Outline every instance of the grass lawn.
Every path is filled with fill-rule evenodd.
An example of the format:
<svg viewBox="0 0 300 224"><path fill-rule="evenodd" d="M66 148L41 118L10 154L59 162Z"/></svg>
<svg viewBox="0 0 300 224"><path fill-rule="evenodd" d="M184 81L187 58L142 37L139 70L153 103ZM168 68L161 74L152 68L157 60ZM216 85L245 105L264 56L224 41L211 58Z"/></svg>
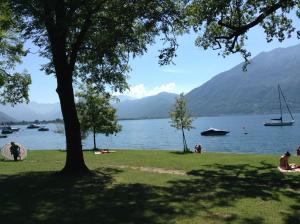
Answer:
<svg viewBox="0 0 300 224"><path fill-rule="evenodd" d="M121 150L114 153L99 155L95 155L91 152L85 152L86 164L97 174L85 177L66 177L56 174L64 166L65 152L53 151L30 151L27 160L19 162L0 161L0 223L101 223L105 224L116 223L137 223L142 224L175 223L185 224L198 223L259 223L300 223L300 174L279 173L277 169L278 156L266 155L250 155L219 153L191 154L183 154L167 151L145 151ZM300 159L293 156L290 161L300 164Z"/></svg>

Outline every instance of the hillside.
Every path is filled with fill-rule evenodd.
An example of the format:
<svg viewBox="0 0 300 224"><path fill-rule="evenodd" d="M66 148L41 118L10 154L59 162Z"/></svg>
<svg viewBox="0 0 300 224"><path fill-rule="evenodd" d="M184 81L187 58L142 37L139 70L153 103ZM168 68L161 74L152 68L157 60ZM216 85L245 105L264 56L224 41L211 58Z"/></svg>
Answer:
<svg viewBox="0 0 300 224"><path fill-rule="evenodd" d="M117 114L119 119L130 119L153 118L164 118L169 117L169 112L171 109L175 101L175 99L177 95L175 94L163 92L159 94L158 95L146 97L141 99L131 100L129 100L117 103L113 105L117 110Z"/></svg>
<svg viewBox="0 0 300 224"><path fill-rule="evenodd" d="M9 105L0 105L0 111L5 112L3 113L8 114L16 120L21 121L26 120L24 121L43 120L53 120L57 118L61 118L62 116L60 111L60 107L59 103L41 103L31 102L28 104L19 104L12 107Z"/></svg>
<svg viewBox="0 0 300 224"><path fill-rule="evenodd" d="M12 121L17 121L15 119L8 115L2 112L0 112L0 123L4 123Z"/></svg>
<svg viewBox="0 0 300 224"><path fill-rule="evenodd" d="M300 72L299 68L300 62L300 45L287 48L280 48L267 52L263 52L252 59L247 72L242 71L242 63L227 71L219 74L201 86L190 91L186 96L187 101L192 114L197 116L202 115L240 114L263 113L278 113L279 107L277 88L279 82L293 112L300 111Z"/></svg>

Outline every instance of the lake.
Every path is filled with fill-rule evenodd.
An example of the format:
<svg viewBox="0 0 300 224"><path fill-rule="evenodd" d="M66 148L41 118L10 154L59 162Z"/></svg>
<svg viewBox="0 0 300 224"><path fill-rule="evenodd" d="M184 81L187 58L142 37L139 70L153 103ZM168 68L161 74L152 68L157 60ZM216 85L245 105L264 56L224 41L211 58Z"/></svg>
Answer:
<svg viewBox="0 0 300 224"><path fill-rule="evenodd" d="M188 146L193 149L196 144L201 144L205 151L252 153L282 154L284 151L289 150L293 153L300 144L300 114L295 114L296 123L292 126L282 127L267 127L263 126L264 121L277 116L267 115L229 116L209 117L200 117L195 119L193 123L194 129L186 132ZM122 126L122 130L119 134L107 137L99 135L97 137L97 143L99 148L120 149L152 149L175 150L182 150L182 137L181 132L176 130L170 126L170 119L155 119L151 120L129 120L119 121ZM64 135L54 132L59 128L57 124L49 124L45 126L50 128L50 132L40 132L35 129L27 129L26 126L15 126L21 128L19 132L15 132L5 139L0 139L1 146L11 141L17 142L32 150L41 149L65 149L65 139ZM201 136L200 132L210 127L225 129L230 131L229 135L211 137ZM89 136L83 143L84 148L92 148L92 136ZM245 129L248 134L244 135Z"/></svg>

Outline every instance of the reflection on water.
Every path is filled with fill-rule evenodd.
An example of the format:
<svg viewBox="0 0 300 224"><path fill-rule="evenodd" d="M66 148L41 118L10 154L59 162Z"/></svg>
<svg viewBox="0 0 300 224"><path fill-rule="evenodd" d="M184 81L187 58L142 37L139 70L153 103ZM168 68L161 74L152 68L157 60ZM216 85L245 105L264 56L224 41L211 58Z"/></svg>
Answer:
<svg viewBox="0 0 300 224"><path fill-rule="evenodd" d="M263 153L280 154L286 150L291 150L293 153L299 144L300 146L300 114L295 115L296 122L294 126L282 127L267 127L263 126L263 122L269 119L271 115L228 116L220 117L201 117L194 120L193 125L195 128L188 132L186 132L187 142L190 148L193 148L195 144L200 144L208 151L234 152L247 153ZM156 149L181 150L182 144L181 132L170 127L169 119L156 119L154 120L136 120L120 121L122 127L122 132L114 136L107 137L98 135L97 140L98 147L105 148L140 149ZM55 132L58 128L56 124L49 124L50 132L40 132L35 129L26 129L26 126L17 126L22 129L5 139L0 139L0 144L3 145L10 141L15 141L20 143L30 149L65 149L65 136ZM201 136L200 132L209 127L220 128L230 130L229 134L225 136L209 137ZM83 142L84 148L92 148L92 137L90 136ZM246 136L245 131L249 133Z"/></svg>

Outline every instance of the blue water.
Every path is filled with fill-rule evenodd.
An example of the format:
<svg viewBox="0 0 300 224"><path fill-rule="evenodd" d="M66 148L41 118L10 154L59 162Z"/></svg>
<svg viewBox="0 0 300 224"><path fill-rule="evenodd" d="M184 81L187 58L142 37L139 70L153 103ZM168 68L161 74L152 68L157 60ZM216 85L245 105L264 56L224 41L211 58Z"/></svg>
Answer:
<svg viewBox="0 0 300 224"><path fill-rule="evenodd" d="M267 115L231 116L209 117L201 117L194 120L193 125L195 128L186 132L188 147L193 148L195 144L201 144L204 149L208 151L228 152L249 153L257 153L280 154L287 150L294 152L296 148L300 145L300 114L295 114L296 121L294 126L282 127L266 127L262 124L273 116ZM137 120L119 121L122 126L122 130L119 134L107 137L98 135L97 140L98 147L105 148L134 149L155 149L178 150L182 150L182 137L181 132L176 130L170 126L169 119L157 119L153 120ZM21 130L10 135L5 139L0 139L0 145L4 145L8 142L13 141L20 143L29 149L65 149L65 139L64 135L54 132L59 128L56 124L48 124L50 132L40 132L35 129L26 129L26 126L19 126ZM229 135L223 136L209 137L201 136L200 132L210 127L225 129L230 131ZM92 137L90 136L83 142L84 148L92 148ZM249 133L244 135L245 130Z"/></svg>

